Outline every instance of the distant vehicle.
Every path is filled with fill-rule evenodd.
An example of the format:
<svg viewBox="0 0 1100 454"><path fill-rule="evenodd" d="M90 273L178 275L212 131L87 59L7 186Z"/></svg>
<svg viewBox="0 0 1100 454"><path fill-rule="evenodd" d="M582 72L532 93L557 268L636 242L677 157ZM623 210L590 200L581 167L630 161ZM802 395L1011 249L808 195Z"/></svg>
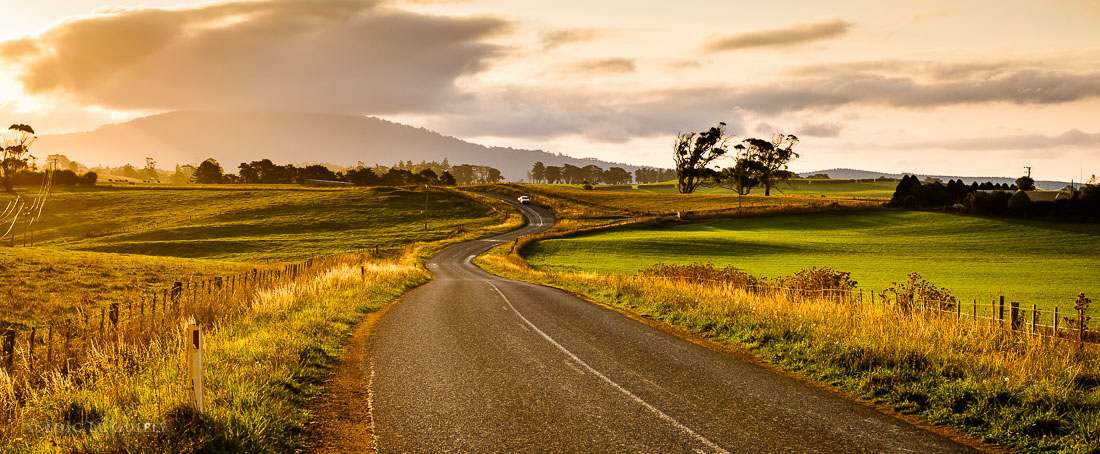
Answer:
<svg viewBox="0 0 1100 454"><path fill-rule="evenodd" d="M529 204L530 202L530 197L528 196L520 196L518 199L518 201L522 204Z"/></svg>

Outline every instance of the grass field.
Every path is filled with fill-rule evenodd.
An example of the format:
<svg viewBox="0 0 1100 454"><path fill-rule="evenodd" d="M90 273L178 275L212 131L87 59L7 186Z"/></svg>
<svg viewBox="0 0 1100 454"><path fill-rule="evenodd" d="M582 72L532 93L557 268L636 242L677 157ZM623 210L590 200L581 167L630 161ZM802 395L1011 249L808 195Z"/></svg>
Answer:
<svg viewBox="0 0 1100 454"><path fill-rule="evenodd" d="M59 190L50 201L34 247L0 248L0 284L7 294L0 304L0 327L17 329L14 370L0 369L0 452L302 452L310 425L318 422L310 406L322 391L351 329L365 316L429 279L422 260L445 245L513 229L521 225L520 216L501 202L479 200L454 191L435 189L429 193L429 227L424 229L424 191L395 188L308 190L287 187L247 188L229 186L189 188L110 188ZM312 257L326 257L295 273L245 286L234 279L233 292L225 294L203 285L177 303L160 299L161 310L128 304L149 288L162 289L177 279L201 281L257 268L271 270ZM198 415L188 405L181 324L192 317L204 326L207 413ZM27 354L32 338L26 325L54 324L47 341L40 329L38 356ZM105 322L100 307L115 301L123 304L117 329ZM108 429L60 433L44 430L61 423ZM167 424L171 430L154 433L142 429L144 423ZM375 248L381 248L384 258L345 253ZM48 345L53 359L42 357ZM78 333L70 349L70 333Z"/></svg>
<svg viewBox="0 0 1100 454"><path fill-rule="evenodd" d="M632 273L658 262L680 264L709 261L717 266L733 265L755 275L776 277L814 266L827 266L850 272L861 288L880 291L895 281L903 281L909 272L917 272L937 285L948 288L963 301L987 302L992 295L1004 294L1009 300L1025 305L1072 307L1073 298L1080 292L1096 296L1100 291L1100 225L979 218L940 213L890 211L762 217L658 228L651 224L564 239L554 239L533 243L524 254L536 268L570 271L587 271Z"/></svg>
<svg viewBox="0 0 1100 454"><path fill-rule="evenodd" d="M628 216L653 215L667 215L685 211L700 213L724 211L731 212L741 209L750 210L765 208L804 207L824 207L834 203L845 206L861 204L880 204L880 200L869 200L865 198L834 195L829 197L806 195L775 195L766 197L761 194L742 196L724 189L712 188L693 194L676 194L674 187L671 191L609 190L589 190L543 185L522 187L533 193L534 203L542 203L538 196L558 198Z"/></svg>
<svg viewBox="0 0 1100 454"><path fill-rule="evenodd" d="M0 283L7 292L0 323L23 325L71 314L75 309L131 299L152 287L161 288L177 280L202 279L338 253L376 249L394 255L411 242L434 241L499 222L490 208L453 191L432 190L429 195L428 229L424 230L424 191L393 188L313 190L290 186L266 189L202 186L187 189L173 188L58 188L48 201L35 235L35 247L0 248ZM22 245L22 234L15 244Z"/></svg>
<svg viewBox="0 0 1100 454"><path fill-rule="evenodd" d="M773 189L773 196L815 196L873 198L890 198L896 189L897 182L888 181L842 180L797 179L784 182ZM656 184L623 185L605 186L594 186L594 192L608 191L612 192L674 194L678 194L675 181ZM734 191L725 188L704 186L698 188L695 193L701 195L737 195ZM541 185L534 185L541 188L582 190L582 185L570 184ZM764 192L762 188L754 188L750 196L762 196Z"/></svg>
<svg viewBox="0 0 1100 454"><path fill-rule="evenodd" d="M210 187L199 189L116 189L59 191L52 196L35 234L37 244L53 245L65 249L248 262L286 262L303 260L312 256L375 248L391 250L409 242L441 238L460 226L470 228L487 223L485 208L454 192L434 190L428 196L428 230L424 230L424 191L387 188L340 190L302 190L297 188L245 189Z"/></svg>

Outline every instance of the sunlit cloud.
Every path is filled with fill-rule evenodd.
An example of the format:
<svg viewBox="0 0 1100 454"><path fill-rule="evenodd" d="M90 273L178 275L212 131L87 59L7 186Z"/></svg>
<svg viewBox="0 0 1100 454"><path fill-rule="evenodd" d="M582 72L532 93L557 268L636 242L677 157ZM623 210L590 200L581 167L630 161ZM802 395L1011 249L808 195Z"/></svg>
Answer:
<svg viewBox="0 0 1100 454"><path fill-rule="evenodd" d="M816 22L801 23L782 28L754 31L716 37L708 41L704 46L704 51L709 53L759 48L789 47L822 40L837 38L847 33L851 28L853 24L838 18L834 18Z"/></svg>
<svg viewBox="0 0 1100 454"><path fill-rule="evenodd" d="M123 110L142 109L271 109L382 114L430 109L460 99L464 94L455 88L455 79L481 71L502 52L484 39L509 31L510 23L491 17L456 18L415 14L372 2L271 0L255 2L229 2L182 9L128 9L64 22L38 36L0 43L0 60L14 69L27 94L61 97L82 104Z"/></svg>
<svg viewBox="0 0 1100 454"><path fill-rule="evenodd" d="M539 40L544 50L550 50L569 43L588 42L597 39L606 32L591 28L576 28L574 29L560 29L544 30L539 33Z"/></svg>

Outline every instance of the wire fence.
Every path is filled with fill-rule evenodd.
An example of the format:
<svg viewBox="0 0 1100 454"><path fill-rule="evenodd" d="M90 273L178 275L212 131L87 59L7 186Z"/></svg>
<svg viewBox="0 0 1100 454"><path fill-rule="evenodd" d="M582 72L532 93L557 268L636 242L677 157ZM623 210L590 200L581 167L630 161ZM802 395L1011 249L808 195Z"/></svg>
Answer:
<svg viewBox="0 0 1100 454"><path fill-rule="evenodd" d="M893 294L862 289L797 288L763 284L747 284L729 281L681 276L646 276L646 278L699 286L720 286L727 290L737 290L760 297L780 298L796 302L819 303L824 302L861 307L865 305L878 305L885 309L909 314L952 319L960 323L984 323L1006 331L1073 340L1085 343L1100 343L1100 330L1088 326L1090 311L1078 300L1073 307L1061 307L1057 305L1047 305L1041 308L1035 304L1029 305L1007 300L1003 295L992 298L988 302L927 299L905 294Z"/></svg>
<svg viewBox="0 0 1100 454"><path fill-rule="evenodd" d="M129 347L142 346L175 335L176 329L185 323L214 324L235 318L254 309L259 297L263 292L285 286L292 282L310 279L335 266L360 262L367 257L376 257L391 251L374 250L356 254L337 255L269 269L254 269L244 273L198 280L178 280L168 284L145 289L138 297L122 301L98 302L86 298L77 310L67 316L31 325L21 325L0 321L0 367L11 378L33 382L52 372L67 374L92 358L92 352L122 351Z"/></svg>

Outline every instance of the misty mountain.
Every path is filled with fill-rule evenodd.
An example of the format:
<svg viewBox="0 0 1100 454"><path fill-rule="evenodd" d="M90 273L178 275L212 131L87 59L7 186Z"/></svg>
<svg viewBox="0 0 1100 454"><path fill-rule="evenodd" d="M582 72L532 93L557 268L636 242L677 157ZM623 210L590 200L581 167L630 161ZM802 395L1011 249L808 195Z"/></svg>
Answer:
<svg viewBox="0 0 1100 454"><path fill-rule="evenodd" d="M899 179L906 174L915 175L922 180L929 177L941 180L945 183L951 179L961 180L968 185L974 182L991 182L995 184L1014 184L1016 177L977 177L934 175L915 173L907 173L901 174L850 169L829 169L817 171L798 173L803 177L819 174L825 174L834 179L872 179L882 177ZM1060 190L1071 182L1042 180L1036 180L1036 188L1044 190Z"/></svg>
<svg viewBox="0 0 1100 454"><path fill-rule="evenodd" d="M399 161L441 161L446 157L452 165L465 164L487 165L499 169L505 178L513 181L524 179L534 162L541 161L546 165L560 166L567 163L581 167L594 164L606 169L615 165L632 172L638 167L592 159L580 159L542 151L483 146L415 127L366 116L332 114L231 112L174 112L139 118L125 123L106 125L93 131L40 136L32 150L37 157L60 153L87 166L132 164L143 168L146 156L154 158L160 168L171 169L176 164L197 164L208 158L216 158L227 172L235 173L239 164L267 158L278 164L327 163L342 166L353 166L357 163L391 165Z"/></svg>

